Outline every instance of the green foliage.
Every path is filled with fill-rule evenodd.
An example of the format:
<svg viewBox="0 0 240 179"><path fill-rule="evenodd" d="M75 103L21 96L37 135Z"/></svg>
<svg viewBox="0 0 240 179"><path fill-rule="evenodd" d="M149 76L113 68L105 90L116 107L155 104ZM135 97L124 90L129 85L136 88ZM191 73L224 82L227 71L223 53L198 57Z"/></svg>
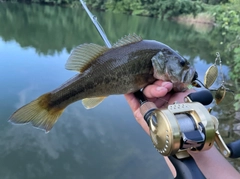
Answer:
<svg viewBox="0 0 240 179"><path fill-rule="evenodd" d="M105 0L87 0L86 2L88 6L89 6L94 9L101 10L105 10L105 2L104 4Z"/></svg>
<svg viewBox="0 0 240 179"><path fill-rule="evenodd" d="M233 72L232 70L231 76L234 78L239 78L238 75L240 71L237 67L240 67L240 55L239 46L240 42L239 38L240 34L240 11L236 9L235 11L235 7L229 6L221 6L216 7L218 8L214 8L214 12L213 14L216 20L216 21L220 28L221 36L222 34L222 39L221 43L226 45L229 48L225 49L231 51L234 53L234 59L229 61L229 63L234 65Z"/></svg>
<svg viewBox="0 0 240 179"><path fill-rule="evenodd" d="M158 17L162 19L167 19L183 14L193 14L195 15L203 10L203 6L199 1L183 0L86 0L88 7L99 10L115 12L116 13L122 13L134 15L149 16L154 17ZM69 5L73 6L80 5L79 0L17 0L15 1L28 2L32 2L44 4L55 5ZM13 0L8 0L11 1Z"/></svg>
<svg viewBox="0 0 240 179"><path fill-rule="evenodd" d="M192 1L188 0L160 0L156 1L150 0L141 0L143 1L137 0L121 0L123 1L115 0L107 0L105 6L108 11L119 12L136 15L142 15L147 16L158 17L162 19L169 19L169 18L183 14L189 14L193 13L194 15L199 12L200 12L204 9L203 8L199 2Z"/></svg>
<svg viewBox="0 0 240 179"><path fill-rule="evenodd" d="M227 58L227 63L231 66L231 70L230 75L231 79L235 81L237 86L240 82L240 30L240 1L235 1L233 0L229 3L211 7L210 9L213 13L213 15L215 18L216 22L220 29L221 39L221 44L227 47L225 50L232 54L232 58ZM236 93L237 94L235 97L236 102L235 106L236 110L240 108L240 90L238 87Z"/></svg>
<svg viewBox="0 0 240 179"><path fill-rule="evenodd" d="M227 0L201 0L203 3L215 5L217 4L226 3L229 1Z"/></svg>

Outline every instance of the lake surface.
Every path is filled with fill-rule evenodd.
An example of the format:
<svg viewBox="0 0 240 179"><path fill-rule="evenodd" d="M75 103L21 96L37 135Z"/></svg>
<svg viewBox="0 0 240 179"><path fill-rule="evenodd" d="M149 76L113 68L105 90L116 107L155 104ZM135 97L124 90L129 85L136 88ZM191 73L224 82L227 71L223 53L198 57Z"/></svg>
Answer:
<svg viewBox="0 0 240 179"><path fill-rule="evenodd" d="M40 95L56 88L77 73L65 70L64 66L72 49L81 43L89 43L104 44L84 10L80 8L69 8L11 3L0 3L0 82L1 86L0 107L0 179L48 179L52 178L67 179L86 179L103 178L108 179L136 178L140 179L167 178L172 178L171 174L162 157L154 148L150 139L136 122L123 96L111 96L94 109L86 110L82 105L80 101L69 106L52 129L50 133L46 134L42 131L34 128L30 125L13 125L7 121L10 115L18 108L36 98ZM208 27L202 32L196 31L194 27L181 25L174 22L164 22L151 18L99 12L94 12L106 32L109 39L113 42L125 35L132 33L140 34L144 39L154 39L169 45L176 50L194 64L202 81L206 69L215 61L215 53L225 47L214 48L207 41L214 33L214 29ZM233 105L228 98L221 106L215 107L213 114L219 118L221 131L225 140L229 142L239 138L238 131L232 129L238 123L234 112L228 112ZM230 83L228 76L229 67L223 62L223 69L226 81ZM230 160L236 168L240 167L240 160ZM218 80L214 87L218 87L222 81Z"/></svg>

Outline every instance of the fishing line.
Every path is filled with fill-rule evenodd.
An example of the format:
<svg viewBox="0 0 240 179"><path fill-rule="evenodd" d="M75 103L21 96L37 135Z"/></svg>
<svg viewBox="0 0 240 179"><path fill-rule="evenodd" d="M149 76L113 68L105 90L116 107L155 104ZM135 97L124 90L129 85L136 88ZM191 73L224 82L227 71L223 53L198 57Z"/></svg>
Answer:
<svg viewBox="0 0 240 179"><path fill-rule="evenodd" d="M102 38L105 44L108 48L111 48L112 46L106 35L106 34L103 28L98 21L96 16L91 13L86 5L86 2L82 0L80 0L81 3L88 15L92 21L95 27Z"/></svg>

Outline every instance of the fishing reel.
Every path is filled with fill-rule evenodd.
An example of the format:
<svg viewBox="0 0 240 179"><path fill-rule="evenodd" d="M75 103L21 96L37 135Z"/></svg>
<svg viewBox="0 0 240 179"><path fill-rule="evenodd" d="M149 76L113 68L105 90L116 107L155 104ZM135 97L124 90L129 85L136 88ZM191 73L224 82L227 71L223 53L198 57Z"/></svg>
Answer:
<svg viewBox="0 0 240 179"><path fill-rule="evenodd" d="M212 94L208 90L204 90L198 92L192 93L185 97L185 102L181 103L175 102L174 104L168 105L168 107L164 109L157 109L154 103L150 102L144 102L144 100L141 100L142 106L141 104L140 110L142 114L150 129L150 135L154 146L158 151L158 152L164 156L171 156L175 155L179 159L190 157L186 150L200 151L204 151L209 149L216 143L221 153L226 157L236 158L240 156L239 149L240 151L240 140L227 146L223 140L218 130L218 120L215 116L211 115L209 110L206 109L204 105L207 105L211 103L213 99ZM144 99L143 93L139 92L134 94L137 95L138 99Z"/></svg>

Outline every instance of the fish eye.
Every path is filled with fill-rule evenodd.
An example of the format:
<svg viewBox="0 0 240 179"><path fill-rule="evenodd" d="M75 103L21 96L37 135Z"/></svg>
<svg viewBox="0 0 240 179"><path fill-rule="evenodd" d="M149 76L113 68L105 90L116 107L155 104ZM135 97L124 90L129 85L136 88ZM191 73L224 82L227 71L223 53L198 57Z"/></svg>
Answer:
<svg viewBox="0 0 240 179"><path fill-rule="evenodd" d="M181 66L185 66L186 62L186 60L185 59L181 59L180 58L179 63Z"/></svg>

